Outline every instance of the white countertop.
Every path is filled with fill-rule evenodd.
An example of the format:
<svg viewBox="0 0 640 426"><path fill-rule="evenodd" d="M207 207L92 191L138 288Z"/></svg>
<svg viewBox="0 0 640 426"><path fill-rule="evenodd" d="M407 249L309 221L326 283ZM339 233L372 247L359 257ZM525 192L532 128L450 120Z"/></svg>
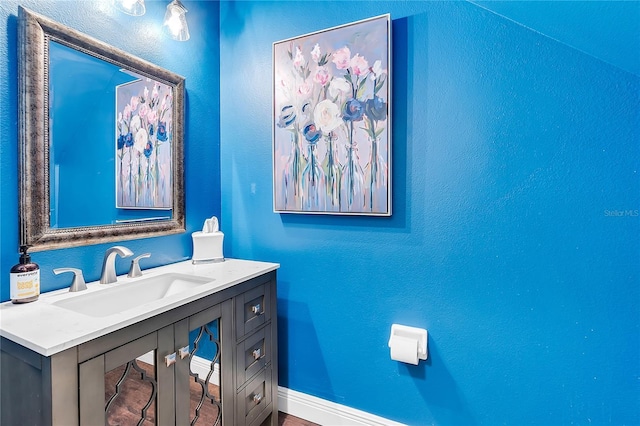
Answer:
<svg viewBox="0 0 640 426"><path fill-rule="evenodd" d="M41 294L37 301L23 304L15 304L8 302L0 304L0 335L45 356L51 355L188 303L279 268L279 264L235 259L228 259L222 263L194 265L189 261L144 270L141 278L129 278L120 275L117 283L106 285L95 283L87 283L88 290L72 293L65 289ZM78 313L55 305L54 302L91 292L107 291L115 286L125 286L129 283L168 273L176 273L211 278L210 282L174 295L140 305L132 309L101 317L95 317Z"/></svg>

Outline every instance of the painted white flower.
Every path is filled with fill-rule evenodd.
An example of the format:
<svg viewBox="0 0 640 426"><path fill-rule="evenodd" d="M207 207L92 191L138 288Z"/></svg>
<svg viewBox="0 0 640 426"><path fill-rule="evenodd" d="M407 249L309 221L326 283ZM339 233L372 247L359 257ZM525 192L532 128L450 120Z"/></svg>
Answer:
<svg viewBox="0 0 640 426"><path fill-rule="evenodd" d="M314 62L318 63L320 59L321 55L321 52L320 47L318 43L316 43L312 51L311 52L311 56Z"/></svg>
<svg viewBox="0 0 640 426"><path fill-rule="evenodd" d="M142 153L144 150L146 146L148 140L148 136L146 130L142 128L139 128L135 135L134 146L134 147L138 152Z"/></svg>
<svg viewBox="0 0 640 426"><path fill-rule="evenodd" d="M133 133L137 131L137 130L141 128L141 120L139 116L137 114L132 117L129 125L131 133Z"/></svg>
<svg viewBox="0 0 640 426"><path fill-rule="evenodd" d="M347 93L351 90L351 86L349 82L345 78L339 77L340 78L335 78L330 82L329 87L329 94L332 98L336 98L340 93Z"/></svg>
<svg viewBox="0 0 640 426"><path fill-rule="evenodd" d="M306 63L304 56L299 46L297 46L295 56L293 61L293 65L296 67L303 67Z"/></svg>
<svg viewBox="0 0 640 426"><path fill-rule="evenodd" d="M328 134L342 124L342 121L339 107L334 103L327 99L325 99L317 104L314 111L314 123L324 134Z"/></svg>
<svg viewBox="0 0 640 426"><path fill-rule="evenodd" d="M384 73L384 69L383 71L381 67L381 62L380 60L376 60L373 65L370 69L373 74L377 77Z"/></svg>

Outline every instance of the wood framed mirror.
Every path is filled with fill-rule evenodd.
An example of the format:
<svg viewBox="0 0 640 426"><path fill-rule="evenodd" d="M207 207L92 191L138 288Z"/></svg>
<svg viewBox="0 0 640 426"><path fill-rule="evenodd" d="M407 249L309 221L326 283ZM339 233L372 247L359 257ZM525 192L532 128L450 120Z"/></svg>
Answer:
<svg viewBox="0 0 640 426"><path fill-rule="evenodd" d="M185 232L184 173L184 78L178 75L24 8L19 7L19 172L20 244L30 246L30 252L174 234Z"/></svg>

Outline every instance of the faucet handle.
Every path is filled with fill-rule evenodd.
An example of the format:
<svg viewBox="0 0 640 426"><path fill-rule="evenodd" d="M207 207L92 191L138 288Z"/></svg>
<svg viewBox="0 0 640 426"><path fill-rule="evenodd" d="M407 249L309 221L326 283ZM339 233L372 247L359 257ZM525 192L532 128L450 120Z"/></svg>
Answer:
<svg viewBox="0 0 640 426"><path fill-rule="evenodd" d="M145 253L138 256L131 261L131 264L130 269L127 275L130 279L131 278L142 276L142 272L139 265L139 260L143 258L148 258L152 255L149 253Z"/></svg>
<svg viewBox="0 0 640 426"><path fill-rule="evenodd" d="M73 272L74 276L72 283L69 289L70 292L75 292L80 291L88 289L87 288L83 275L82 270L75 268L57 268L52 271L57 275L66 272Z"/></svg>

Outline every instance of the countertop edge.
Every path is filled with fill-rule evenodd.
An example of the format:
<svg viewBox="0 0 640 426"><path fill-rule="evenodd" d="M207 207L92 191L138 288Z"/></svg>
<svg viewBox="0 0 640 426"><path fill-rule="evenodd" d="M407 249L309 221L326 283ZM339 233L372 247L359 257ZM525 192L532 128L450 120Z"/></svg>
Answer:
<svg viewBox="0 0 640 426"><path fill-rule="evenodd" d="M11 323L6 328L6 323L0 316L0 336L46 357L51 356L78 345L171 310L183 305L229 288L251 279L279 269L280 264L276 263L236 259L227 259L226 261L216 264L195 265L189 260L161 266L143 271L147 275L157 275L169 272L191 273L200 276L206 275L218 280L217 274L224 273L232 276L227 279L221 280L214 285L205 285L201 291L184 298L141 313L126 312L101 318L92 318L79 313L62 312L66 316L61 321L73 317L79 321L85 320L89 324L86 329L62 338L58 344L43 344L41 339L33 337L33 329L30 333ZM52 316L63 308L55 307L43 300L38 300L39 305L13 305L13 319L19 315L18 310L22 310L26 316ZM41 299L60 296L65 289L41 294ZM0 309L11 307L11 302L0 303ZM101 320L114 322L104 327L100 326ZM234 270L235 266L247 269L246 273ZM1 312L5 315L9 311ZM41 310L45 311L44 315Z"/></svg>

